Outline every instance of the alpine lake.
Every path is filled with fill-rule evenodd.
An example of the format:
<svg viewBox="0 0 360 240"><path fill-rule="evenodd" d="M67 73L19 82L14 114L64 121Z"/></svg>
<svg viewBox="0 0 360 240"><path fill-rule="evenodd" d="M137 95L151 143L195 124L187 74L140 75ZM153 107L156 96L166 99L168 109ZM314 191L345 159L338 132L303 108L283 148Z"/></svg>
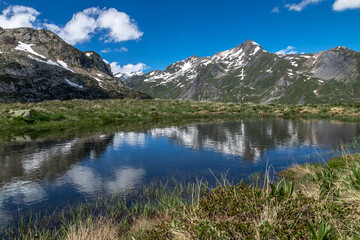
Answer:
<svg viewBox="0 0 360 240"><path fill-rule="evenodd" d="M308 162L317 162L324 163L332 156L339 154L340 143L347 143L360 136L360 124L325 120L249 119L229 122L198 123L146 129L134 132L120 131L89 136L72 137L64 140L48 139L44 140L34 139L27 135L14 138L12 142L0 143L0 225L6 225L17 217L25 214L59 210L86 201L94 201L100 197L118 193L127 194L133 189L140 188L150 183L159 181L163 182L173 179L180 181L207 181L213 185L221 175L233 182L250 179L252 175L270 170L274 175L294 164L300 164Z"/></svg>

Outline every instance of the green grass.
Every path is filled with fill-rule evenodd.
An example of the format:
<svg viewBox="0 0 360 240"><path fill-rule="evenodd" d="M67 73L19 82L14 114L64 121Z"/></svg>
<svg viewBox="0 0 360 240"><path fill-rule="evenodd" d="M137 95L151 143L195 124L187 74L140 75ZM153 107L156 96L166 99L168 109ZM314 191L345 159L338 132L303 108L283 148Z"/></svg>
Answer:
<svg viewBox="0 0 360 240"><path fill-rule="evenodd" d="M309 225L314 227L312 229L317 232L321 232L320 227L323 222L330 223L327 227L332 229L329 238L334 239L338 239L344 236L343 239L352 239L359 236L356 231L360 225L353 223L351 217L355 215L354 209L346 208L342 208L341 205L334 202L320 203L315 199L307 197L299 192L293 195L288 195L257 188L242 184L235 186L225 186L216 188L202 198L199 203L185 208L174 211L171 220L158 225L149 231L142 239L313 239L313 235ZM346 227L342 226L346 223Z"/></svg>
<svg viewBox="0 0 360 240"><path fill-rule="evenodd" d="M183 122L227 120L233 120L241 118L273 118L278 117L290 119L299 118L307 119L312 118L320 118L345 121L360 121L360 103L348 104L329 104L315 105L313 104L301 106L297 105L282 105L278 104L262 105L241 104L212 102L201 102L180 100L72 100L70 101L48 101L37 103L22 103L0 104L0 138L6 141L11 140L13 136L31 135L34 137L49 134L57 134L62 136L87 131L93 131L96 129L133 129L162 124L179 124ZM28 109L32 110L32 115L31 119L13 118L10 112L17 109Z"/></svg>

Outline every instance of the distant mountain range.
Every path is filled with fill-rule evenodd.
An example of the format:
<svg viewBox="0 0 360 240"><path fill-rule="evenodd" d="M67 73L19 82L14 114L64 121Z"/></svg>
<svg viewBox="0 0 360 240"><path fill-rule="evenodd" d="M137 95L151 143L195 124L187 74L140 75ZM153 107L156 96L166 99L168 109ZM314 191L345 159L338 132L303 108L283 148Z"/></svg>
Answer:
<svg viewBox="0 0 360 240"><path fill-rule="evenodd" d="M313 103L344 102L360 102L360 53L343 47L339 47L313 54L294 54L288 55L276 54L265 51L260 45L250 40L232 49L217 53L210 57L201 57L193 56L170 65L163 71L154 70L146 74L139 72L113 74L109 65L96 53L92 51L83 52L68 44L51 31L27 28L5 29L0 29L0 102L33 102L47 100L52 100L114 98L144 98L185 99L221 101L247 103L292 103L296 104Z"/></svg>
<svg viewBox="0 0 360 240"><path fill-rule="evenodd" d="M63 100L79 98L81 99L116 98L150 98L150 96L131 89L118 79L113 76L110 66L96 53L92 51L83 52L68 44L51 31L43 30L35 30L30 28L4 29L0 29L0 102L33 102L47 100Z"/></svg>
<svg viewBox="0 0 360 240"><path fill-rule="evenodd" d="M338 102L354 102L360 101L360 53L343 47L337 47L329 50L311 54L298 54L284 55L267 52L258 44L249 40L234 48L223 52L217 53L210 57L203 57L193 56L170 65L163 71L152 71L146 74L133 76L124 80L129 87L148 94L155 98L176 99L208 100L247 103L247 102L264 104L269 103L292 103L296 104Z"/></svg>
<svg viewBox="0 0 360 240"><path fill-rule="evenodd" d="M144 74L142 71L137 71L139 72L135 72L123 73L119 72L114 74L114 77L116 77L123 81L134 76L140 76Z"/></svg>

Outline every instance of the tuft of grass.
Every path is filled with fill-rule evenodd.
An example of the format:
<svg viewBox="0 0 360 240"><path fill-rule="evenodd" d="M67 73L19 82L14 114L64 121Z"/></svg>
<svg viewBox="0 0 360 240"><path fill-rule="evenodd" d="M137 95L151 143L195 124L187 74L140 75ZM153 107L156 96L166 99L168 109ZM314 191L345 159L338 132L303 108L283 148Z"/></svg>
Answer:
<svg viewBox="0 0 360 240"><path fill-rule="evenodd" d="M353 184L353 185L356 189L360 189L360 168L358 167L357 167L352 170L353 176L352 178L351 176L351 181Z"/></svg>
<svg viewBox="0 0 360 240"><path fill-rule="evenodd" d="M322 220L318 228L318 233L316 233L314 226L307 222L307 224L311 233L312 239L315 240L327 240L329 239L328 236L330 233L332 229L327 225L330 223L324 223Z"/></svg>
<svg viewBox="0 0 360 240"><path fill-rule="evenodd" d="M119 239L119 230L120 230L118 225L106 219L101 218L99 219L93 219L89 218L84 221L80 221L79 223L69 226L66 232L65 240L90 240L88 239L97 240L115 240Z"/></svg>
<svg viewBox="0 0 360 240"><path fill-rule="evenodd" d="M294 188L293 182L291 182L288 184L284 181L282 180L276 184L276 186L272 184L270 184L271 188L271 193L272 195L276 195L284 197L284 196L289 197L293 194Z"/></svg>

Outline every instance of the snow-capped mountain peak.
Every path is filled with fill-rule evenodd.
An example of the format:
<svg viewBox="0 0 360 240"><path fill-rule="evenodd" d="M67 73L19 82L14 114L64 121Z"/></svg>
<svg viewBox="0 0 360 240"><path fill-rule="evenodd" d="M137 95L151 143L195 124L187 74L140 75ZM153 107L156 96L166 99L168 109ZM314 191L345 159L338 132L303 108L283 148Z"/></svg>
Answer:
<svg viewBox="0 0 360 240"><path fill-rule="evenodd" d="M119 72L113 75L123 81L134 76L140 76L144 74L142 71L137 71L139 72L131 72L125 73Z"/></svg>

